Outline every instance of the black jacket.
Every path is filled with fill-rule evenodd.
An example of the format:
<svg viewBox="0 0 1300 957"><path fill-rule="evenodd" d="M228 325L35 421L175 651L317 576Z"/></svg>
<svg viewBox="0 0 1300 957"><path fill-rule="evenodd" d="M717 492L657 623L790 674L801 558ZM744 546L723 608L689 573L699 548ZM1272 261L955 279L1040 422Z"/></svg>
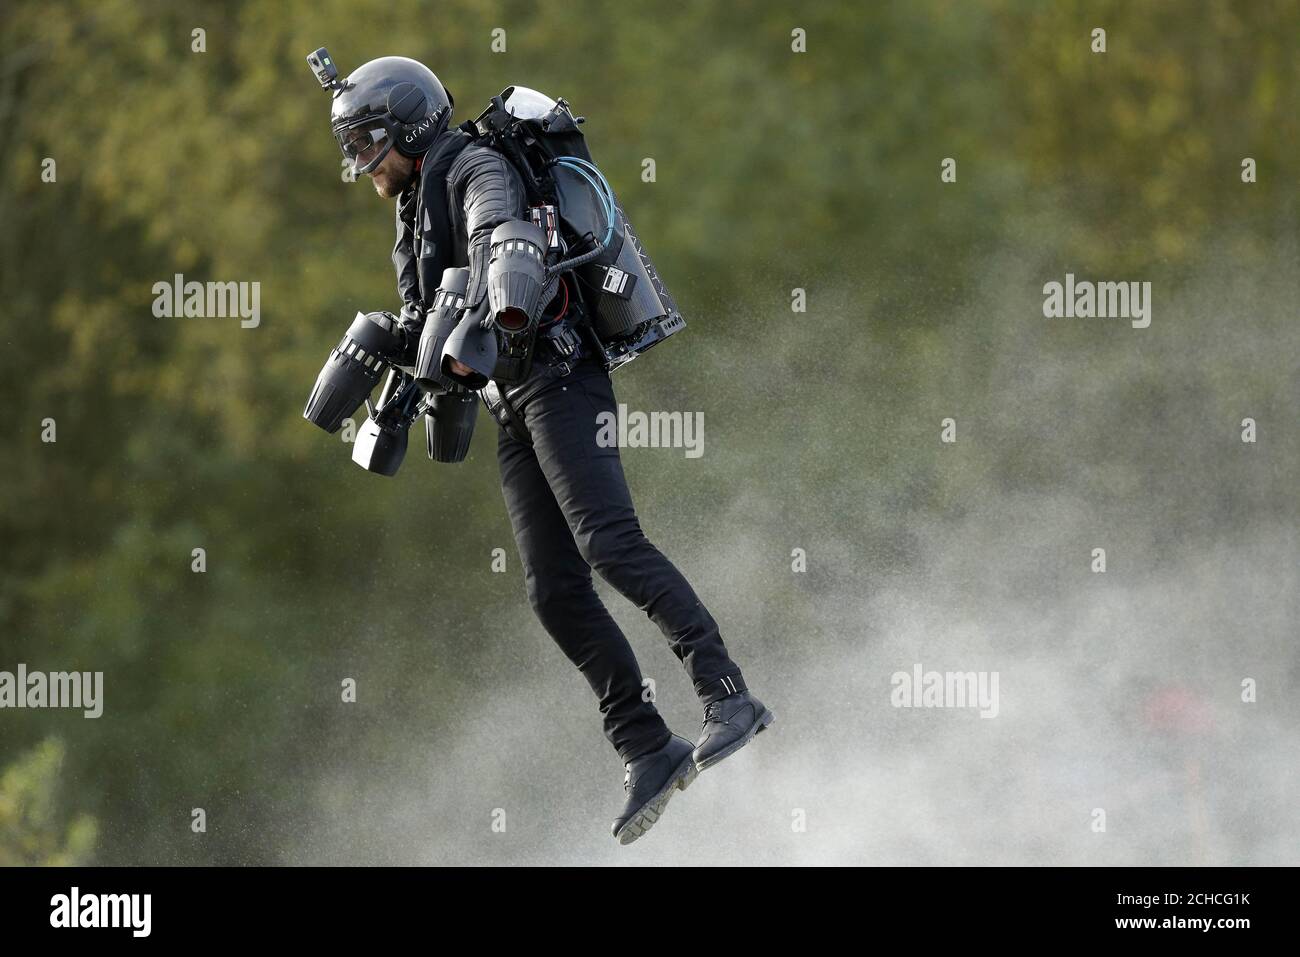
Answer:
<svg viewBox="0 0 1300 957"><path fill-rule="evenodd" d="M429 307L445 269L469 265L471 271L466 300L467 308L477 305L486 291L490 237L495 227L507 221L528 218L526 193L521 177L503 155L457 128L443 132L420 161L419 175L397 200L397 237L392 256L405 315L420 315Z"/></svg>
<svg viewBox="0 0 1300 957"><path fill-rule="evenodd" d="M465 302L467 311L477 306L486 294L491 235L496 226L511 220L528 218L526 187L517 170L503 155L458 128L444 132L421 159L418 178L400 195L397 205L397 238L392 255L403 305L403 319L421 323L446 268L467 266L471 269ZM504 387L492 382L483 392L489 409L500 422L500 395L515 403L522 403L552 382L547 364L535 361L527 378Z"/></svg>

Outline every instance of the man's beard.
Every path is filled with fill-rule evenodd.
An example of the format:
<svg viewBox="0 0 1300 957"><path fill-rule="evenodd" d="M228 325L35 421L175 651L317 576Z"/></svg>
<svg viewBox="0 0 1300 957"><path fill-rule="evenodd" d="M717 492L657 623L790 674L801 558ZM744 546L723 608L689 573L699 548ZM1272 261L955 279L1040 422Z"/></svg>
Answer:
<svg viewBox="0 0 1300 957"><path fill-rule="evenodd" d="M373 184L376 191L381 197L388 198L392 198L398 196L405 189L405 184L396 184L387 179L382 180L378 177L372 177Z"/></svg>
<svg viewBox="0 0 1300 957"><path fill-rule="evenodd" d="M381 166L370 174L375 190L381 197L390 198L399 196L413 180L415 175L415 164L413 160L390 153Z"/></svg>

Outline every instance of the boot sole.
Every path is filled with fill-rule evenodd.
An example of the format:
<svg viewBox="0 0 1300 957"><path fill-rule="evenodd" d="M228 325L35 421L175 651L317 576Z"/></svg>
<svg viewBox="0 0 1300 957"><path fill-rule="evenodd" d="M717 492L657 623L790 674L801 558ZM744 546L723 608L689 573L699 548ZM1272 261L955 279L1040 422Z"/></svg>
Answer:
<svg viewBox="0 0 1300 957"><path fill-rule="evenodd" d="M662 815L675 790L685 790L698 774L691 753L684 760L672 774L663 789L647 801L645 805L630 818L616 836L621 845L631 844L649 831Z"/></svg>
<svg viewBox="0 0 1300 957"><path fill-rule="evenodd" d="M696 763L697 771L702 771L713 766L733 754L747 744L759 733L774 722L774 716L770 709L766 709L744 735L718 752Z"/></svg>

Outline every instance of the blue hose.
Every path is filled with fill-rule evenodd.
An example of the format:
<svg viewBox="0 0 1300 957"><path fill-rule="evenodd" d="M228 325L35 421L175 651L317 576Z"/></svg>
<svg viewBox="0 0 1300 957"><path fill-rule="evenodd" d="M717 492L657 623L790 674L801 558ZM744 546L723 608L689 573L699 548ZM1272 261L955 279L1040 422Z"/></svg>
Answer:
<svg viewBox="0 0 1300 957"><path fill-rule="evenodd" d="M582 176L601 200L607 218L607 231L601 243L602 248L607 246L613 235L616 219L615 208L612 190L604 177L596 167L580 157L563 156L558 158L556 164L572 170ZM589 175L585 166L599 179L599 183Z"/></svg>

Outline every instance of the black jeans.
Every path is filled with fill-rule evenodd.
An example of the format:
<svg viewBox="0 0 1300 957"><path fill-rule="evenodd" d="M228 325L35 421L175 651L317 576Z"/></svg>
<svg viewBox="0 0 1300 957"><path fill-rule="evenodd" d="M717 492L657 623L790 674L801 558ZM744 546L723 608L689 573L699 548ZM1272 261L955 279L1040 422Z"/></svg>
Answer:
<svg viewBox="0 0 1300 957"><path fill-rule="evenodd" d="M637 519L617 448L598 445L598 412L618 412L610 380L603 367L589 360L517 406L532 444L499 430L498 454L503 492L523 567L529 601L545 629L588 680L599 699L606 736L625 762L665 745L670 732L652 702L643 699L642 675L631 646L596 594L590 573L593 568L615 589L643 610L663 633L693 682L696 693L706 703L745 688L739 669L729 658L715 621L678 569L646 538Z"/></svg>

